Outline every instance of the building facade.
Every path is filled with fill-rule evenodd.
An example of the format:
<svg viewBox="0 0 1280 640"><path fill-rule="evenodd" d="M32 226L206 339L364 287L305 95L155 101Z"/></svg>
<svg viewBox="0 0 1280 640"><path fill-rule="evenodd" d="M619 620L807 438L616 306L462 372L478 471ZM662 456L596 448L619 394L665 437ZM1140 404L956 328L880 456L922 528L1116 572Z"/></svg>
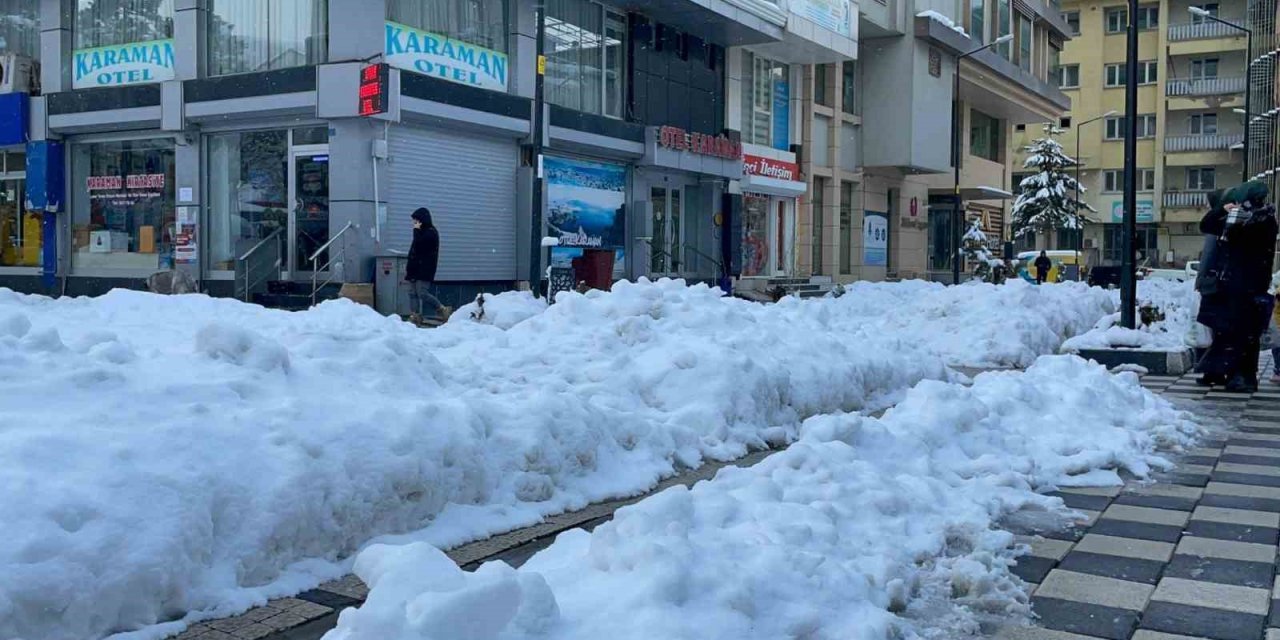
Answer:
<svg viewBox="0 0 1280 640"><path fill-rule="evenodd" d="M1251 175L1264 164L1271 120L1255 115L1269 110L1261 66L1254 66L1258 83L1249 83L1247 64L1252 58L1244 32L1193 14L1188 8L1197 6L1228 22L1245 25L1246 0L1204 3L1169 0L1141 5L1138 16L1139 44L1136 245L1139 262L1154 267L1179 267L1199 257L1203 240L1197 228L1211 190L1237 185L1244 179L1245 91L1254 85ZM1093 207L1081 242L1089 264L1118 264L1121 258L1124 172L1123 141L1124 133L1125 31L1129 20L1126 3L1064 0L1062 13L1077 34L1065 47L1058 72L1060 86L1072 99L1072 112L1058 123L1064 133L1058 138L1069 155L1079 155L1081 181L1086 191L1082 199ZM1038 248L1075 249L1077 238L1065 231L1056 237L1034 239ZM1014 141L1019 145L1043 134L1040 126L1028 127ZM1254 48L1273 49L1274 36L1260 32ZM1267 86L1274 89L1274 66Z"/></svg>

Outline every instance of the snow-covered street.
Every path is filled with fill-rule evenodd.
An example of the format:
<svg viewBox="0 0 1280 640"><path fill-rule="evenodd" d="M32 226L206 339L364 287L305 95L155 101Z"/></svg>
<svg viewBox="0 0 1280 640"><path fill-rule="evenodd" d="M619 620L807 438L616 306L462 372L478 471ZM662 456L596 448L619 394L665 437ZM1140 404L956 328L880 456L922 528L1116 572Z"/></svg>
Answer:
<svg viewBox="0 0 1280 640"><path fill-rule="evenodd" d="M1019 613L1006 565L1008 536L990 528L1002 514L1028 504L1054 509L1055 500L1032 493L1055 485L1117 483L1116 468L1140 475L1189 442L1196 426L1126 377L1066 355L1039 360L1115 311L1111 295L1085 286L854 284L842 297L764 305L723 297L715 289L665 281L618 284L612 293L566 294L549 308L521 293L491 298L479 323L464 308L442 329L424 331L343 300L293 314L202 296L161 297L118 290L102 298L52 300L0 291L0 518L10 543L0 550L0 638L161 637L191 621L226 615L306 589L355 567L375 588L368 606L344 619L339 638L415 637L485 605L490 626L468 637L588 637L619 610L635 611L635 623L671 618L670 637L711 621L723 637L775 637L784 633L851 634L851 619L868 638L912 621L910 611L947 601L948 623L963 629L974 608ZM791 448L750 469L730 470L691 491L671 490L628 509L593 535L568 535L516 573L493 566L463 576L437 551L605 499L639 494L680 470L791 442ZM969 389L952 367L1031 367L980 376ZM858 415L897 404L882 420ZM396 546L367 546L395 533ZM954 599L938 594L968 580Z"/></svg>

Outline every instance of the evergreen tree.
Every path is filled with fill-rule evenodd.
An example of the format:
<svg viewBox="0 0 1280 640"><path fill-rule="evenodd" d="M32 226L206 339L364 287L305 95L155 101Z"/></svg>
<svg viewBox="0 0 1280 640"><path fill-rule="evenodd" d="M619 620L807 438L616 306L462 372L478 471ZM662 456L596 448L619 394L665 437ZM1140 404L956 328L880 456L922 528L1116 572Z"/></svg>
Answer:
<svg viewBox="0 0 1280 640"><path fill-rule="evenodd" d="M1037 139L1023 150L1028 154L1023 167L1037 172L1022 180L1013 208L1012 227L1015 236L1022 236L1028 233L1042 233L1050 235L1060 229L1082 229L1084 222L1080 209L1095 211L1091 206L1078 200L1076 195L1085 191L1069 173L1067 169L1076 165L1076 160L1066 155L1054 137L1063 131L1052 125L1045 125L1045 137Z"/></svg>
<svg viewBox="0 0 1280 640"><path fill-rule="evenodd" d="M1003 281L1004 262L994 255L989 245L989 240L982 228L981 218L975 216L962 239L962 251L967 263L973 265L972 274L974 278L987 282L999 283Z"/></svg>

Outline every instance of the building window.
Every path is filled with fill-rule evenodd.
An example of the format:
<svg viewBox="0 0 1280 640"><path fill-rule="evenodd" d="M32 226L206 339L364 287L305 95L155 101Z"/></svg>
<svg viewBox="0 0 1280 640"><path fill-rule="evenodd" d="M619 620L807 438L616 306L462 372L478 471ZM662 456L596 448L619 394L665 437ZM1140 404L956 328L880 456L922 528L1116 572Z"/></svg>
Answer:
<svg viewBox="0 0 1280 640"><path fill-rule="evenodd" d="M171 138L83 144L73 146L73 205L72 228L73 268L80 273L112 273L141 275L172 268L175 212L174 203L174 144Z"/></svg>
<svg viewBox="0 0 1280 640"><path fill-rule="evenodd" d="M785 148L789 145L789 115L788 90L789 69L787 65L744 51L743 58L742 104L743 108L742 131L742 142Z"/></svg>
<svg viewBox="0 0 1280 640"><path fill-rule="evenodd" d="M1139 6L1137 17L1137 25L1140 30L1148 30L1158 28L1159 22L1158 17L1159 13L1159 9L1158 5Z"/></svg>
<svg viewBox="0 0 1280 640"><path fill-rule="evenodd" d="M812 274L821 275L823 271L824 218L825 208L826 182L825 178L815 176L813 180L811 207L812 230L811 239Z"/></svg>
<svg viewBox="0 0 1280 640"><path fill-rule="evenodd" d="M1125 85L1127 77L1126 65L1122 63L1118 64L1107 64L1104 69L1105 73L1105 86L1110 87L1121 87Z"/></svg>
<svg viewBox="0 0 1280 640"><path fill-rule="evenodd" d="M1210 113L1208 114L1194 114L1189 117L1189 133L1196 135L1210 135L1218 133L1218 123L1217 114Z"/></svg>
<svg viewBox="0 0 1280 640"><path fill-rule="evenodd" d="M548 102L573 110L619 118L623 116L624 53L626 49L626 19L624 15L587 0L552 0L547 7L546 51L547 67L545 89Z"/></svg>
<svg viewBox="0 0 1280 640"><path fill-rule="evenodd" d="M1219 58L1204 58L1191 61L1190 66L1191 75L1192 79L1214 79L1218 77Z"/></svg>
<svg viewBox="0 0 1280 640"><path fill-rule="evenodd" d="M1139 84L1151 84L1157 82L1158 63L1155 61L1140 61L1138 64L1138 80Z"/></svg>
<svg viewBox="0 0 1280 640"><path fill-rule="evenodd" d="M208 195L207 263L212 271L234 271L236 259L272 233L286 227L289 206L287 176L289 146L287 130L270 130L213 135L207 138Z"/></svg>
<svg viewBox="0 0 1280 640"><path fill-rule="evenodd" d="M1071 127L1072 122L1072 118L1068 116L1060 118L1059 125L1059 129L1067 129Z"/></svg>
<svg viewBox="0 0 1280 640"><path fill-rule="evenodd" d="M998 12L998 30L997 37L1001 37L1012 34L1012 13L1010 0L996 0ZM1012 54L1013 50L1010 42L1004 42L996 47L1001 56L1009 60L1013 60Z"/></svg>
<svg viewBox="0 0 1280 640"><path fill-rule="evenodd" d="M970 110L970 154L974 156L979 157L995 162L999 162L1001 149L1000 121L976 110Z"/></svg>
<svg viewBox="0 0 1280 640"><path fill-rule="evenodd" d="M21 152L0 153L0 266L20 266L35 267L41 265L42 229L42 216L40 212L30 212L26 210L25 195L25 154Z"/></svg>
<svg viewBox="0 0 1280 640"><path fill-rule="evenodd" d="M970 4L969 23L969 33L981 43L986 43L985 24L985 9L986 5L985 0L971 0Z"/></svg>
<svg viewBox="0 0 1280 640"><path fill-rule="evenodd" d="M1113 264L1122 261L1123 251L1123 241L1124 233L1122 224L1105 224L1103 231L1103 259ZM1154 254L1158 251L1158 231L1155 225L1137 225L1134 245L1134 249L1140 260Z"/></svg>
<svg viewBox="0 0 1280 640"><path fill-rule="evenodd" d="M74 26L76 49L85 49L147 42L170 39L173 34L173 0L78 0Z"/></svg>
<svg viewBox="0 0 1280 640"><path fill-rule="evenodd" d="M1220 3L1207 3L1198 5L1199 8L1207 12L1214 17L1219 17ZM1199 15L1193 14L1192 17L1192 24L1202 24L1211 21L1207 18Z"/></svg>
<svg viewBox="0 0 1280 640"><path fill-rule="evenodd" d="M1109 117L1105 120L1104 127L1104 138L1108 140L1118 140L1124 138L1124 124L1125 118L1120 115L1115 117Z"/></svg>
<svg viewBox="0 0 1280 640"><path fill-rule="evenodd" d="M1127 27L1127 9L1123 8L1107 8L1105 15L1106 32L1110 34L1121 33L1125 31Z"/></svg>
<svg viewBox="0 0 1280 640"><path fill-rule="evenodd" d="M853 216L854 182L842 181L841 186L840 217L840 273L847 275L852 273L853 239L853 227L852 220Z"/></svg>
<svg viewBox="0 0 1280 640"><path fill-rule="evenodd" d="M1138 127L1138 138L1154 138L1156 134L1156 114L1144 114L1139 116Z"/></svg>
<svg viewBox="0 0 1280 640"><path fill-rule="evenodd" d="M1073 250L1082 247L1083 233L1083 229L1057 229L1057 248L1060 250Z"/></svg>
<svg viewBox="0 0 1280 640"><path fill-rule="evenodd" d="M1114 193L1123 191L1124 186L1123 182L1124 174L1123 170L1113 169L1115 170L1105 170L1103 174L1104 180L1104 184L1103 191L1107 193ZM1155 186L1155 171L1152 169L1140 169L1136 187L1138 191L1153 191Z"/></svg>
<svg viewBox="0 0 1280 640"><path fill-rule="evenodd" d="M40 55L39 0L0 0L0 53L19 54L38 60Z"/></svg>
<svg viewBox="0 0 1280 640"><path fill-rule="evenodd" d="M1019 13L1017 18L1018 20L1018 46L1019 50L1018 59L1019 66L1025 71L1030 71L1032 66L1033 34L1033 25L1031 19Z"/></svg>
<svg viewBox="0 0 1280 640"><path fill-rule="evenodd" d="M1080 76L1078 64L1070 64L1059 67L1059 84L1060 88L1078 88Z"/></svg>
<svg viewBox="0 0 1280 640"><path fill-rule="evenodd" d="M1187 168L1186 173L1187 177L1186 186L1187 190L1210 191L1216 189L1216 169L1213 167L1205 167L1201 168Z"/></svg>
<svg viewBox="0 0 1280 640"><path fill-rule="evenodd" d="M1155 191L1155 169L1139 169L1139 181L1137 185L1137 190L1146 192Z"/></svg>
<svg viewBox="0 0 1280 640"><path fill-rule="evenodd" d="M261 71L319 64L327 59L328 0L211 0L208 21L208 73L212 76Z"/></svg>
<svg viewBox="0 0 1280 640"><path fill-rule="evenodd" d="M857 84L856 61L845 61L842 65L842 110L846 113L853 115L857 115L859 110Z"/></svg>
<svg viewBox="0 0 1280 640"><path fill-rule="evenodd" d="M831 98L828 92L828 83L830 64L819 64L814 67L814 101L819 105L828 107L832 107Z"/></svg>
<svg viewBox="0 0 1280 640"><path fill-rule="evenodd" d="M1080 15L1079 11L1071 11L1069 12L1064 12L1063 17L1069 28L1070 35L1081 35L1080 24Z"/></svg>

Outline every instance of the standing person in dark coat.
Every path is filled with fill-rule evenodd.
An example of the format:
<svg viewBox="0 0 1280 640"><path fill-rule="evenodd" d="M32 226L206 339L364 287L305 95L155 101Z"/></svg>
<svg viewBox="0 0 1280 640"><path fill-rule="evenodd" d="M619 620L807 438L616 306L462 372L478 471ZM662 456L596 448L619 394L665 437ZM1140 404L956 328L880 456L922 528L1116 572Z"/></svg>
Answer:
<svg viewBox="0 0 1280 640"><path fill-rule="evenodd" d="M1052 268L1052 263L1046 251L1041 251L1039 255L1034 262L1036 274L1036 280L1037 284L1044 284L1047 280L1049 273Z"/></svg>
<svg viewBox="0 0 1280 640"><path fill-rule="evenodd" d="M1222 211L1209 213L1202 222L1202 231L1215 234L1218 238L1213 254L1212 276L1197 282L1202 294L1201 309L1197 319L1213 331L1213 344L1198 368L1203 373L1202 384L1218 384L1225 380L1227 392L1251 392L1257 390L1257 368L1261 337L1268 324L1271 300L1268 294L1278 229L1274 207L1266 201L1269 194L1264 183L1253 181L1232 190L1223 197Z"/></svg>
<svg viewBox="0 0 1280 640"><path fill-rule="evenodd" d="M438 230L434 227L430 211L424 207L418 209L411 214L413 222L413 238L409 253L405 279L410 284L411 322L420 323L424 320L424 304L432 305L436 317L442 320L447 319L448 311L430 291L436 276L439 257L440 238Z"/></svg>

